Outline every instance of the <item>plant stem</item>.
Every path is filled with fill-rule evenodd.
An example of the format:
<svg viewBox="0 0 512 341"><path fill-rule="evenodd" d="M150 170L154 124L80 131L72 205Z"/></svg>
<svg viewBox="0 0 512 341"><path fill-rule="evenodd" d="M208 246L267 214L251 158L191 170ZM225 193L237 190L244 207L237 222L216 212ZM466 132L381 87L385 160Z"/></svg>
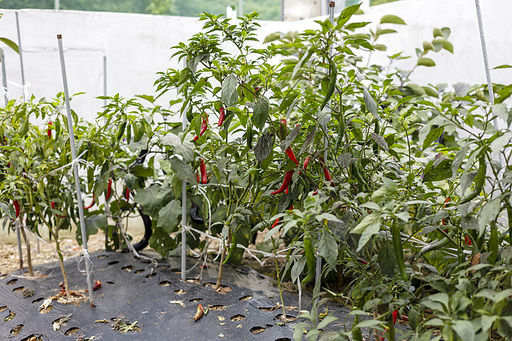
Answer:
<svg viewBox="0 0 512 341"><path fill-rule="evenodd" d="M286 310L283 299L282 292L280 277L279 265L278 265L276 249L275 248L274 239L275 238L271 237L274 254L274 258L276 267L277 277L278 286L280 297L283 313L283 321L287 322Z"/></svg>
<svg viewBox="0 0 512 341"><path fill-rule="evenodd" d="M19 219L21 224L20 229L22 234L27 248L27 264L30 278L34 276L32 263L31 258L31 249L29 241L26 235L25 231L23 227L22 220L21 215Z"/></svg>
<svg viewBox="0 0 512 341"><path fill-rule="evenodd" d="M221 285L221 282L223 274L223 263L225 258L226 248L224 247L221 254L221 258L220 262L218 275L217 280L217 282L214 288L214 290L218 291Z"/></svg>

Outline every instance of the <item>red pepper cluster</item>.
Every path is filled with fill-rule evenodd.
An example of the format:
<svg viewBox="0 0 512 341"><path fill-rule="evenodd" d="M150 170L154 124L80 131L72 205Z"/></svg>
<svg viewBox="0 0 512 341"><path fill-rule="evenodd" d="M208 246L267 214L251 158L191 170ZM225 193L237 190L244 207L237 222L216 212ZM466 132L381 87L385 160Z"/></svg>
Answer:
<svg viewBox="0 0 512 341"><path fill-rule="evenodd" d="M208 127L208 115L205 115L201 124L200 131L200 132L199 136L196 135L193 140L195 141L199 139L206 131Z"/></svg>

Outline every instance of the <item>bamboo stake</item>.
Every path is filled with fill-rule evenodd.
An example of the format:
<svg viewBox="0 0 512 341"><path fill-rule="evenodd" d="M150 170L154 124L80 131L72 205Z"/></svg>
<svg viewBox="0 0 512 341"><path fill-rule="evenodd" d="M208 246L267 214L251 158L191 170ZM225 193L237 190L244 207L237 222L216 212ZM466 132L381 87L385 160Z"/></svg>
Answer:
<svg viewBox="0 0 512 341"><path fill-rule="evenodd" d="M73 163L74 178L75 182L77 201L79 212L80 223L83 245L83 250L85 259L88 289L91 307L95 307L91 280L90 258L87 245L87 236L85 226L82 197L81 193L80 182L77 159L76 150L73 127L73 120L71 115L71 111L69 99L69 95L66 72L63 47L62 42L62 37L59 33L57 36L59 48L62 73L68 122L68 127Z"/></svg>
<svg viewBox="0 0 512 341"><path fill-rule="evenodd" d="M182 183L182 230L181 235L182 243L181 266L181 277L182 281L186 281L186 253L187 249L186 238L186 233L187 213L186 209L187 205L187 183L185 179ZM187 122L186 112L184 112L182 119L182 132L186 132ZM185 63L185 67L187 67L186 62Z"/></svg>

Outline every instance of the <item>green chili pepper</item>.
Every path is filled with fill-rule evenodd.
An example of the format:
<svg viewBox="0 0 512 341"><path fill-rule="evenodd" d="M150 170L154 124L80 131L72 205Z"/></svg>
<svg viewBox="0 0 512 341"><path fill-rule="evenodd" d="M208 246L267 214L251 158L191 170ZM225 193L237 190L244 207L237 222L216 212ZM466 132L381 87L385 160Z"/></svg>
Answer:
<svg viewBox="0 0 512 341"><path fill-rule="evenodd" d="M321 105L320 110L322 110L330 99L334 92L337 76L337 68L335 64L332 60L329 61L330 67L330 80L329 82L326 96L323 101Z"/></svg>
<svg viewBox="0 0 512 341"><path fill-rule="evenodd" d="M403 280L407 282L408 276L406 270L404 258L403 247L400 232L400 227L396 218L392 224L391 231L394 249L397 262L399 270Z"/></svg>
<svg viewBox="0 0 512 341"><path fill-rule="evenodd" d="M316 262L313 245L312 242L312 238L307 229L304 235L304 244L305 254L307 266L307 272L308 270L307 276L300 282L303 284L307 283L313 280L315 276L315 268Z"/></svg>
<svg viewBox="0 0 512 341"><path fill-rule="evenodd" d="M488 246L488 251L492 253L489 255L488 259L491 264L495 263L498 257L498 248L499 244L498 237L498 233L497 228L495 223L493 222L491 225L490 236Z"/></svg>
<svg viewBox="0 0 512 341"><path fill-rule="evenodd" d="M234 255L237 248L237 233L235 232L231 232L231 230L230 229L231 239L231 246L227 256L223 263L224 264L226 264Z"/></svg>
<svg viewBox="0 0 512 341"><path fill-rule="evenodd" d="M247 146L249 150L252 149L253 139L253 134L252 121L250 120L248 120L247 127Z"/></svg>
<svg viewBox="0 0 512 341"><path fill-rule="evenodd" d="M482 190L485 183L486 168L485 157L483 154L479 159L479 168L478 173L475 178L475 187L472 193L470 194L465 198L461 201L460 200L459 205L462 204L466 203L470 201L479 195Z"/></svg>
<svg viewBox="0 0 512 341"><path fill-rule="evenodd" d="M119 142L123 135L127 124L127 121L123 121L120 125L118 130L115 136L117 142Z"/></svg>
<svg viewBox="0 0 512 341"><path fill-rule="evenodd" d="M355 317L352 326L353 324L352 336L353 340L358 341L363 341L362 333L360 328L355 328L355 327L360 321L359 315L356 315Z"/></svg>

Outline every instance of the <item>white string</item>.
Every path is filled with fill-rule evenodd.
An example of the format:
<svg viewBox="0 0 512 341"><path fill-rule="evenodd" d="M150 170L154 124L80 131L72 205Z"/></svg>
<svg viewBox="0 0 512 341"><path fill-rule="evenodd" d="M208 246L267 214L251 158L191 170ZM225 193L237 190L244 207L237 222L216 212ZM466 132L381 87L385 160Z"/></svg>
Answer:
<svg viewBox="0 0 512 341"><path fill-rule="evenodd" d="M127 237L125 231L123 227L123 224L121 219L119 219L120 229L122 235L129 249L136 257L150 261L152 266L154 267L158 266L158 262L154 259L140 254L136 251L129 239ZM128 215L126 218L126 225L128 228ZM151 272L154 271L152 267Z"/></svg>
<svg viewBox="0 0 512 341"><path fill-rule="evenodd" d="M23 85L13 82L9 80L7 80L7 82L17 87L22 89L23 94L24 98L28 98L28 87L32 86L31 85L30 81L28 81Z"/></svg>
<svg viewBox="0 0 512 341"><path fill-rule="evenodd" d="M86 150L81 153L81 154L77 156L77 158L73 160L69 163L45 174L36 179L36 181L40 181L43 178L49 175L59 171L75 165L82 164L87 167L90 168L95 167L92 163L82 159L80 158L88 151Z"/></svg>

